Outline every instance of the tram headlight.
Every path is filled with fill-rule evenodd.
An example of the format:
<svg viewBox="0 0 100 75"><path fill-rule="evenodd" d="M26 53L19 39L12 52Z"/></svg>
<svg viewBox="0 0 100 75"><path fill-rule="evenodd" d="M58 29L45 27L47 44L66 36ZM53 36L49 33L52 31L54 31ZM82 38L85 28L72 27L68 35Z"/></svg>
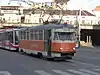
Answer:
<svg viewBox="0 0 100 75"><path fill-rule="evenodd" d="M60 50L63 50L63 48L60 48Z"/></svg>
<svg viewBox="0 0 100 75"><path fill-rule="evenodd" d="M75 50L75 48L72 49Z"/></svg>

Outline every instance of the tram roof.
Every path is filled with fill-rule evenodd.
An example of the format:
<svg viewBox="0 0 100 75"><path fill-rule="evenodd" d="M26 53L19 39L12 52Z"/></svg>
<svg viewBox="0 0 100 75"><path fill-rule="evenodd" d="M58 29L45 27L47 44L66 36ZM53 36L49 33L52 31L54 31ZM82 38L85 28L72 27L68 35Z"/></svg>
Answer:
<svg viewBox="0 0 100 75"><path fill-rule="evenodd" d="M31 27L24 27L26 28L21 28L18 30L22 31L27 29Z"/></svg>
<svg viewBox="0 0 100 75"><path fill-rule="evenodd" d="M47 29L47 30L55 28L64 28L62 27L71 28L76 28L71 24L48 24L44 25L38 26L33 27L35 26L28 28L31 29L38 30L36 29L42 30Z"/></svg>

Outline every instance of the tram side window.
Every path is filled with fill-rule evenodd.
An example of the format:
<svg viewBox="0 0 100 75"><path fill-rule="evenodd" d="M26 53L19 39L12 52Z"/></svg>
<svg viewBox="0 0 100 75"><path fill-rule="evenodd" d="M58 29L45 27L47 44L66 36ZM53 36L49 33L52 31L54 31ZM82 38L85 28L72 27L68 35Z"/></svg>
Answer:
<svg viewBox="0 0 100 75"><path fill-rule="evenodd" d="M35 31L33 31L33 40L35 40Z"/></svg>
<svg viewBox="0 0 100 75"><path fill-rule="evenodd" d="M13 42L13 32L7 32L8 37L7 41L8 39L12 44Z"/></svg>
<svg viewBox="0 0 100 75"><path fill-rule="evenodd" d="M23 32L21 31L19 36L22 41L23 38Z"/></svg>
<svg viewBox="0 0 100 75"><path fill-rule="evenodd" d="M20 31L19 36L19 40L21 40L21 34L20 36L21 32Z"/></svg>
<svg viewBox="0 0 100 75"><path fill-rule="evenodd" d="M23 36L23 39L26 39L26 31L24 31L23 34L24 38Z"/></svg>
<svg viewBox="0 0 100 75"><path fill-rule="evenodd" d="M39 32L39 40L43 40L43 31L41 29Z"/></svg>
<svg viewBox="0 0 100 75"><path fill-rule="evenodd" d="M33 40L33 31L31 29L30 34L30 40Z"/></svg>
<svg viewBox="0 0 100 75"><path fill-rule="evenodd" d="M43 34L42 30L38 30L36 33L37 37L37 40L42 40L43 38L42 32Z"/></svg>
<svg viewBox="0 0 100 75"><path fill-rule="evenodd" d="M39 38L39 34L40 34L38 29L37 34L37 40L41 40Z"/></svg>
<svg viewBox="0 0 100 75"><path fill-rule="evenodd" d="M0 40L1 42L4 38L4 37L3 33L0 33Z"/></svg>
<svg viewBox="0 0 100 75"><path fill-rule="evenodd" d="M27 40L29 40L29 32L25 32L27 33Z"/></svg>
<svg viewBox="0 0 100 75"><path fill-rule="evenodd" d="M30 31L30 39L33 40L42 40L43 38L43 32L40 30L33 30L35 31Z"/></svg>
<svg viewBox="0 0 100 75"><path fill-rule="evenodd" d="M38 31L35 31L35 40L38 40Z"/></svg>
<svg viewBox="0 0 100 75"><path fill-rule="evenodd" d="M24 39L24 32L22 30L20 33L20 38L21 40Z"/></svg>
<svg viewBox="0 0 100 75"><path fill-rule="evenodd" d="M18 45L19 41L18 31L15 31L15 44Z"/></svg>
<svg viewBox="0 0 100 75"><path fill-rule="evenodd" d="M22 34L22 38L24 41L25 37L25 32L23 30Z"/></svg>
<svg viewBox="0 0 100 75"><path fill-rule="evenodd" d="M0 35L0 41L2 41L2 36L1 38L2 34L1 32Z"/></svg>
<svg viewBox="0 0 100 75"><path fill-rule="evenodd" d="M5 34L5 40L8 40L8 35L6 31Z"/></svg>

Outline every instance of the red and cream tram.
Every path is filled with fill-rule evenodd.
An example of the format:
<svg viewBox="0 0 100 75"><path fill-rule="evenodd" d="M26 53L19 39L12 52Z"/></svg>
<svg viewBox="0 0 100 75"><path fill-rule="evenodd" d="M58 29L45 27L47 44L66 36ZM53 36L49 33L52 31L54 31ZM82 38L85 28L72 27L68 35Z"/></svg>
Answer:
<svg viewBox="0 0 100 75"><path fill-rule="evenodd" d="M11 28L7 27L7 28L0 29L0 47L5 49L14 50L18 50L19 48L19 42L18 37L19 35L18 31L19 33L19 29Z"/></svg>
<svg viewBox="0 0 100 75"><path fill-rule="evenodd" d="M27 28L24 28L19 31L20 34L19 35L20 38L19 49L20 52L25 52L29 54L34 54L45 57L50 58L62 58L60 59L65 58L63 59L71 58L73 57L75 52L76 52L75 47L75 41L76 35L75 37L76 32L76 28L72 25L68 24L67 25L63 24L46 24L48 25L44 25Z"/></svg>

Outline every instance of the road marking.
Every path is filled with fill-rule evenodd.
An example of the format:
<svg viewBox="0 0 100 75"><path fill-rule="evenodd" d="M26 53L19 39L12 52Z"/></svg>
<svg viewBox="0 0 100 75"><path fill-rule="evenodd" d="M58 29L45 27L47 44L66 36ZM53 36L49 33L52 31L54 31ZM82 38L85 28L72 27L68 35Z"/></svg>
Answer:
<svg viewBox="0 0 100 75"><path fill-rule="evenodd" d="M41 75L53 75L42 70L35 70L35 72Z"/></svg>
<svg viewBox="0 0 100 75"><path fill-rule="evenodd" d="M100 71L100 69L93 69L96 71Z"/></svg>
<svg viewBox="0 0 100 75"><path fill-rule="evenodd" d="M72 62L81 64L94 67L99 67L100 69L100 66L95 65L87 63L86 63L79 61L71 60Z"/></svg>
<svg viewBox="0 0 100 75"><path fill-rule="evenodd" d="M80 71L92 74L96 75L100 75L99 73L92 71L84 69L79 69Z"/></svg>
<svg viewBox="0 0 100 75"><path fill-rule="evenodd" d="M7 71L0 71L0 75L11 75L11 73Z"/></svg>
<svg viewBox="0 0 100 75"><path fill-rule="evenodd" d="M52 71L61 75L74 75L60 70L52 70Z"/></svg>
<svg viewBox="0 0 100 75"><path fill-rule="evenodd" d="M96 57L92 57L84 56L80 56L81 58L92 59L97 60L95 59L99 60L100 58Z"/></svg>
<svg viewBox="0 0 100 75"><path fill-rule="evenodd" d="M67 69L67 71L68 71L75 74L84 75L90 75L90 74L82 72L77 70L71 69Z"/></svg>
<svg viewBox="0 0 100 75"><path fill-rule="evenodd" d="M98 72L96 72L97 71L100 71L100 69L92 69L91 70L85 69L66 69L66 71L59 70L53 69L52 71L57 74L54 75L58 74L61 75L78 75L76 74L81 75L100 75ZM52 75L52 74L47 72L43 70L35 70L34 72L38 73L40 75ZM12 75L10 74L2 74L5 75ZM95 72L94 71L92 70L95 70Z"/></svg>

